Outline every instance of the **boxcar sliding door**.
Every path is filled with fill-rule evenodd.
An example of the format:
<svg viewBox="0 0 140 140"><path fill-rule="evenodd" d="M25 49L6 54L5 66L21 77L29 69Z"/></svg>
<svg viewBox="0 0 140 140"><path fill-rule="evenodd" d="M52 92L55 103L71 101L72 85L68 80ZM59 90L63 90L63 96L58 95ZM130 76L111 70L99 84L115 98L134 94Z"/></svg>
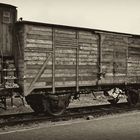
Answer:
<svg viewBox="0 0 140 140"><path fill-rule="evenodd" d="M106 84L114 84L125 83L127 79L126 80L127 74L127 55L128 45L127 38L125 36L109 34L105 34L104 36L104 40L103 40L101 48L102 52L102 61L101 59L102 67L102 72L105 73L105 76L102 80L101 78L101 83Z"/></svg>
<svg viewBox="0 0 140 140"><path fill-rule="evenodd" d="M55 29L54 41L55 53L55 86L58 87L58 86L63 87L74 87L78 90L80 87L93 86L95 85L97 81L98 65L98 39L99 39L98 35L93 33L92 31L68 29Z"/></svg>

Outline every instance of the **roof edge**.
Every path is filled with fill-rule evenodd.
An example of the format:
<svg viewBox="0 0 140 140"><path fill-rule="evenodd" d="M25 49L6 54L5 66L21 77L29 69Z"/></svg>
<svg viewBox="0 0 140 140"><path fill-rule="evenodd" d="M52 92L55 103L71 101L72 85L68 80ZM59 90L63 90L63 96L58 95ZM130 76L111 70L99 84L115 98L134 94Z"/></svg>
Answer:
<svg viewBox="0 0 140 140"><path fill-rule="evenodd" d="M80 27L65 25L56 24L46 23L41 22L29 21L24 20L23 21L19 21L15 22L18 24L22 24L27 25L25 24L30 25L34 25L47 26L51 26L52 27L53 26L58 27L69 28L77 30L77 29L90 30L91 30L96 33L103 33L116 34L120 34L126 36L131 36L140 37L140 35L138 34L125 33L121 32L110 31L98 29L90 28Z"/></svg>
<svg viewBox="0 0 140 140"><path fill-rule="evenodd" d="M9 7L16 8L18 7L10 4L0 3L0 7Z"/></svg>

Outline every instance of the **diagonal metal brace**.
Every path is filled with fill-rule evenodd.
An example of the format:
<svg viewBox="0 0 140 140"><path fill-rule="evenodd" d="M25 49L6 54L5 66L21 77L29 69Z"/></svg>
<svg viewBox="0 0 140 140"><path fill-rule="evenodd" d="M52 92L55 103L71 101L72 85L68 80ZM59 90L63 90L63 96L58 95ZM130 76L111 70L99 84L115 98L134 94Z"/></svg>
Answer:
<svg viewBox="0 0 140 140"><path fill-rule="evenodd" d="M45 61L43 65L33 80L30 85L26 93L27 95L33 91L34 87L34 85L36 82L40 77L46 67L47 64L50 59L52 54L50 53L48 57Z"/></svg>

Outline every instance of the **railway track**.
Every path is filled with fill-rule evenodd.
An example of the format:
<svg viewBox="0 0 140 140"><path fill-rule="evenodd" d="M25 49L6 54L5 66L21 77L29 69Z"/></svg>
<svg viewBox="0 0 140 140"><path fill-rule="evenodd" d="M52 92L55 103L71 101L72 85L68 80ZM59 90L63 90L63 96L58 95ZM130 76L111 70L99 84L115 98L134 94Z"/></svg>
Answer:
<svg viewBox="0 0 140 140"><path fill-rule="evenodd" d="M42 114L38 114L38 115L33 112L27 113L16 114L6 115L0 115L0 128L2 128L6 126L12 126L21 124L25 124L25 125L34 123L35 122L37 123L45 121L51 122L64 121L70 120L73 119L81 118L90 119L89 116L91 116L94 118L95 118L106 115L113 114L129 112L136 110L140 110L140 106L131 107L126 104L128 103L120 103L114 106L113 106L109 104L105 105L92 106L82 107L72 108L68 108L65 113L66 114L57 117L53 117L46 114L47 115Z"/></svg>

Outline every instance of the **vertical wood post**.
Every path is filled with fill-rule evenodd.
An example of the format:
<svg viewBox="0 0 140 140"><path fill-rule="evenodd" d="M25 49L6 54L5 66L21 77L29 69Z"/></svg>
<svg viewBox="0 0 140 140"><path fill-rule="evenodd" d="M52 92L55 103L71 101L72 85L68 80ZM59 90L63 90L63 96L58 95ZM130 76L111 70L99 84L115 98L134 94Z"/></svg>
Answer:
<svg viewBox="0 0 140 140"><path fill-rule="evenodd" d="M76 55L76 92L79 92L79 34L77 30L76 33L77 44Z"/></svg>
<svg viewBox="0 0 140 140"><path fill-rule="evenodd" d="M99 50L100 54L99 52L100 61L100 73L102 73L102 48L103 42L105 38L105 35L100 35L102 34L99 35L100 37L99 36L100 40Z"/></svg>
<svg viewBox="0 0 140 140"><path fill-rule="evenodd" d="M100 80L100 78L103 72L102 69L102 45L105 38L105 35L102 34L97 32L98 38L98 80ZM97 82L98 82L98 81L97 80Z"/></svg>
<svg viewBox="0 0 140 140"><path fill-rule="evenodd" d="M52 61L52 92L55 93L55 30L53 26L52 28L52 48L53 52Z"/></svg>
<svg viewBox="0 0 140 140"><path fill-rule="evenodd" d="M102 43L101 39L102 41L101 36L102 35L98 34L99 41L98 42L98 47L99 45L98 50L99 55L97 56L99 56L98 61L99 74L102 73L102 61L101 63L102 59Z"/></svg>
<svg viewBox="0 0 140 140"><path fill-rule="evenodd" d="M129 39L130 38L126 37L124 38L123 38L126 44L127 44L126 51L126 78L128 75L128 53L129 43Z"/></svg>

